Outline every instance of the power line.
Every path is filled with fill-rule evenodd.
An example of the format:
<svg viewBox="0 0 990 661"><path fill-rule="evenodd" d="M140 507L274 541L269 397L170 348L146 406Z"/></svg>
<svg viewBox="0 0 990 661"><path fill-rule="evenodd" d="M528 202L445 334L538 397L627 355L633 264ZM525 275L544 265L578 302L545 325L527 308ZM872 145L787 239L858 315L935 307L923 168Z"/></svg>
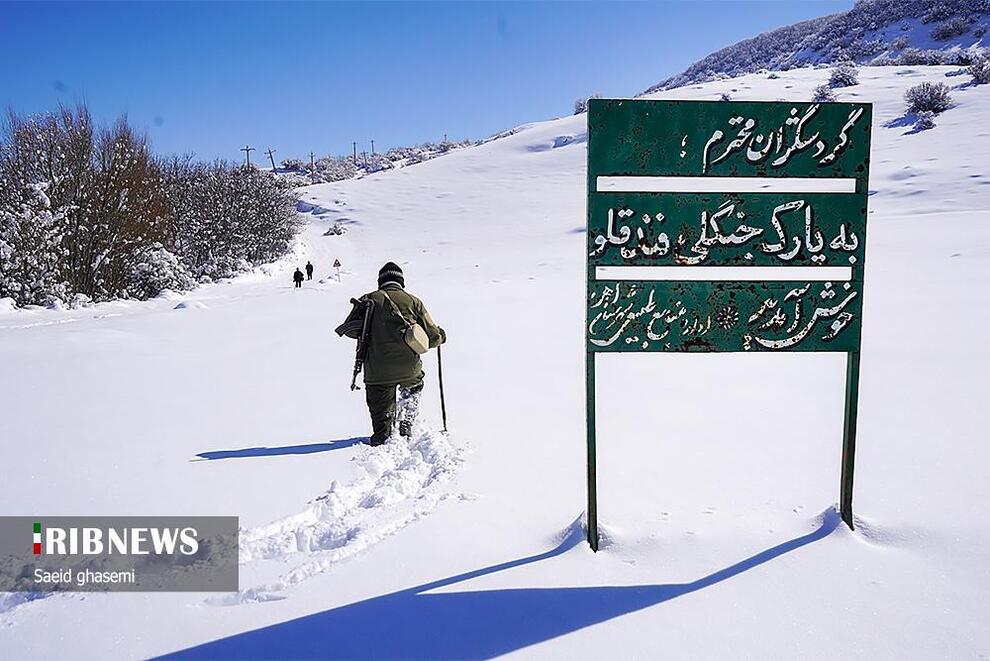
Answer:
<svg viewBox="0 0 990 661"><path fill-rule="evenodd" d="M240 151L244 151L246 155L246 165L249 166L251 165L250 160L250 152L255 150L255 148L249 146L245 146L245 147L240 149Z"/></svg>

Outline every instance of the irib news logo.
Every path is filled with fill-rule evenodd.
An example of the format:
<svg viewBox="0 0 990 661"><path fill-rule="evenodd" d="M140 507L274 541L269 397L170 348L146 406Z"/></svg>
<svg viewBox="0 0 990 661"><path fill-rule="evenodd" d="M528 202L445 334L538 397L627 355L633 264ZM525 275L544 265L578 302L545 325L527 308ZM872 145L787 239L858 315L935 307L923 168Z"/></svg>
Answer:
<svg viewBox="0 0 990 661"><path fill-rule="evenodd" d="M150 592L230 592L239 590L239 525L237 517L211 516L55 516L37 513L29 516L0 516L0 602L4 593L22 592L93 591Z"/></svg>
<svg viewBox="0 0 990 661"><path fill-rule="evenodd" d="M180 554L186 556L195 555L199 550L198 534L196 528L116 527L43 527L41 522L33 522L33 555L44 555L171 555Z"/></svg>

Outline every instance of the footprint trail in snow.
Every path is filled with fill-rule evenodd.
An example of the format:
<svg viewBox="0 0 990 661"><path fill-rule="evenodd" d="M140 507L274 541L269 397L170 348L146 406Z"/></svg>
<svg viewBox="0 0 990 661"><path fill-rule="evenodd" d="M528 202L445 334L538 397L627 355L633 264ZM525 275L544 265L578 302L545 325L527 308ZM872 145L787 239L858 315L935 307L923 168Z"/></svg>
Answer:
<svg viewBox="0 0 990 661"><path fill-rule="evenodd" d="M241 565L260 560L301 561L273 583L251 587L232 595L208 600L213 605L228 605L281 599L279 593L300 582L329 570L337 563L364 550L432 511L443 500L451 496L450 484L464 460L467 448L446 434L434 430L417 433L411 440L393 438L386 445L375 448L365 447L355 459L360 475L347 485L334 481L328 490L299 512L268 524L241 531L240 545Z"/></svg>

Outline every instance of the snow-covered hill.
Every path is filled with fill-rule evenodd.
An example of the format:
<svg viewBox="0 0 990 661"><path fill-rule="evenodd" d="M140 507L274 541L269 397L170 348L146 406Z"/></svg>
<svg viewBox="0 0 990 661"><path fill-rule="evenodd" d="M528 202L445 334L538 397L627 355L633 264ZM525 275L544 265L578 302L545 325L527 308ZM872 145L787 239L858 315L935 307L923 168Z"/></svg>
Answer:
<svg viewBox="0 0 990 661"><path fill-rule="evenodd" d="M648 89L645 94L710 80L766 70L775 71L847 60L875 64L953 64L969 58L977 49L990 45L990 2L986 0L861 0L849 11L813 19L767 32L716 51L695 63L683 72Z"/></svg>
<svg viewBox="0 0 990 661"><path fill-rule="evenodd" d="M990 652L984 605L990 586L990 525L980 509L990 498L984 376L990 365L981 330L990 318L990 166L990 86L969 86L953 67L870 67L860 71L861 85L837 90L838 99L875 102L856 497L857 533L836 524L844 369L840 354L609 355L599 362L599 492L607 545L595 555L583 543L579 525L584 505L585 115L531 124L511 135L415 167L303 189L307 223L293 260L228 284L208 285L179 300L104 304L88 310L0 312L0 432L5 449L3 514L237 514L244 529L240 594L218 598L200 594L62 594L32 601L0 599L0 656L7 658L147 657L182 650L190 658L475 658L507 653L540 658L978 658ZM346 313L349 297L372 288L381 263L395 259L450 337L443 354L451 435L439 435L435 355L427 355L426 424L414 441L373 449L354 443L369 430L362 395L348 391L353 347L329 332ZM758 73L659 93L656 98L806 100L830 71L798 68L774 78ZM903 122L905 89L927 79L952 84L956 103L930 131L915 132ZM310 258L319 279L294 292L288 273ZM345 264L340 284L329 267L335 258ZM343 236L324 234L336 222L349 227Z"/></svg>

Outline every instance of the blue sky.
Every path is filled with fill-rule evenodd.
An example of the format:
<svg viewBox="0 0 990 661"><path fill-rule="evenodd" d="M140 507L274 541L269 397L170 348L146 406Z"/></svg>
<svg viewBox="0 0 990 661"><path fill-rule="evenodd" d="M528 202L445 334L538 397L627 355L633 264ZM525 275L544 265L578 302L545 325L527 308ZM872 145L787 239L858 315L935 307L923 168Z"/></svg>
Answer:
<svg viewBox="0 0 990 661"><path fill-rule="evenodd" d="M0 104L22 113L42 112L61 102L87 101L96 118L107 121L122 113L147 133L159 153L192 153L202 159L243 157L238 149L247 143L262 150L273 147L277 157L350 152L353 139L365 150L373 138L377 149L443 138L480 138L520 123L570 114L574 98L599 91L607 95L633 95L716 49L781 25L850 8L852 0L736 1L533 3L371 3L0 3Z"/></svg>

